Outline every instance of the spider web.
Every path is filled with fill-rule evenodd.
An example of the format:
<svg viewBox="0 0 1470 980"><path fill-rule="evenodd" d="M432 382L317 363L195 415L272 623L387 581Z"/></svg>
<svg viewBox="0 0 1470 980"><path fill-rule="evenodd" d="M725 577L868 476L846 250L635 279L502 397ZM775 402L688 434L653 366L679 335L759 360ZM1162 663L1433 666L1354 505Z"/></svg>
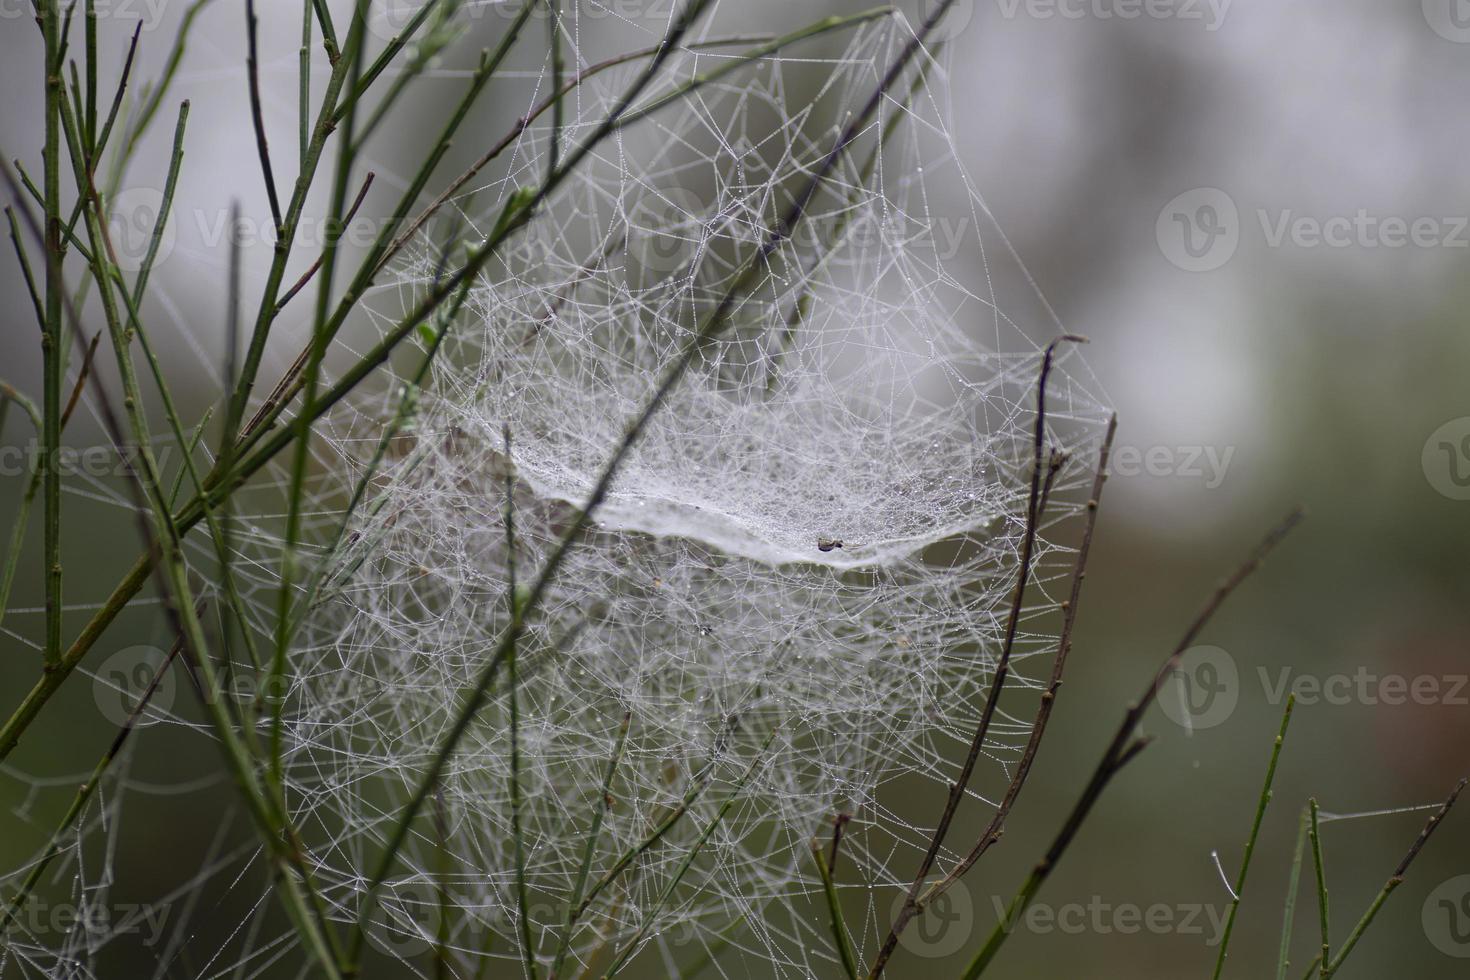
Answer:
<svg viewBox="0 0 1470 980"><path fill-rule="evenodd" d="M631 943L651 970L672 975L707 954L722 975L814 976L834 963L808 843L848 813L841 876L868 894L857 938L870 954L925 846L944 789L956 778L999 656L1024 529L1041 346L1060 330L956 159L940 61L893 92L811 201L804 221L747 275L771 232L913 33L900 17L865 26L837 54L769 57L621 131L601 146L474 282L455 318L426 324L416 358L439 347L422 385L408 357L397 378L353 397L319 425L309 503L310 574L296 576L305 614L290 664L286 730L286 796L334 917L354 921L369 869L509 623L511 565L527 583L551 556L638 412L726 294L738 295L728 330L709 341L643 433L531 619L517 652L518 763L530 933L543 959L555 951L590 839L590 885L637 852L571 930L569 969L601 969ZM482 958L519 960L509 699L503 671L412 833L368 930L372 948L411 975L431 976L438 946L474 976ZM491 229L516 190L541 181L557 135L562 157L599 125L638 67L593 75L578 88L559 135L540 117L454 205L456 235L419 238L369 305L379 329L393 325ZM1054 651L1056 592L1071 566L1063 527L1080 512L1086 465L1060 470L1035 558L1034 586L1013 655L1015 688L1029 687L1027 661ZM276 464L244 492L236 512L237 574L257 634L272 635L286 466ZM191 949L198 976L275 976L301 958L265 888L221 949ZM1106 416L1076 355L1065 354L1048 390L1048 445L1085 464ZM182 893L257 893L261 853L249 847L205 863ZM1001 787L1030 727L1011 699L997 716L975 785ZM24 975L69 975L106 943L11 950ZM732 55L681 51L645 105ZM86 841L117 838L99 812L68 850L65 865L87 889ZM211 568L212 543L198 533L188 543L200 569ZM525 109L538 103L550 84L544 70L526 85ZM339 539L344 503L361 484L367 490ZM901 799L924 786L933 803L916 811ZM372 329L342 344L359 351L377 337ZM653 846L652 829L682 811ZM967 806L993 807L977 788ZM607 797L601 787L621 741ZM166 709L155 720L191 725Z"/></svg>
<svg viewBox="0 0 1470 980"><path fill-rule="evenodd" d="M847 856L868 884L891 887L910 871L927 833L881 803L884 782L910 773L947 786L992 676L1014 580L1029 474L1038 353L992 291L976 293L949 266L931 185L961 179L933 83L887 103L812 203L807 220L743 283L750 261L911 34L890 22L865 31L825 69L815 96L793 88L782 60L696 94L608 144L475 284L418 397L413 422L340 563L350 568L311 624L318 638L299 653L293 774L302 816L347 827L318 858L347 885L433 758L466 690L493 653L509 620L509 566L529 577L546 562L638 410L728 291L740 290L730 329L709 343L630 452L609 494L540 605L519 651L520 771L532 939L553 950L594 821L602 820L591 864L595 881L697 789L687 813L590 908L573 935L574 956L589 963L639 936L704 947L738 926L766 968L806 976L824 944L820 917L792 914L792 896L817 887L807 843L839 812L856 814ZM416 947L439 928L436 887L448 889L460 949L516 947L509 706L501 683L441 782L439 830L420 830L392 887L383 931ZM545 171L551 133L542 126L520 140L504 175L475 192L497 203L467 222L471 237L488 234L499 204ZM1097 402L1069 376L1052 390L1053 441L1078 450L1103 417ZM373 458L391 400L338 419L329 440L348 474ZM572 146L608 112L626 78L583 89L562 138ZM445 251L427 245L398 272L405 312L446 267ZM988 756L1013 759L1027 725L1003 717ZM626 715L630 729L604 814L600 788ZM1044 546L1038 564L1041 590L1067 565L1065 552ZM1018 664L1051 649L1050 633L1026 633L1013 656ZM513 486L514 559L504 529L507 478ZM711 66L701 53L672 72L674 82ZM1081 467L1062 480L1053 519L1072 512L1064 502ZM980 229L984 212L969 198L968 227Z"/></svg>

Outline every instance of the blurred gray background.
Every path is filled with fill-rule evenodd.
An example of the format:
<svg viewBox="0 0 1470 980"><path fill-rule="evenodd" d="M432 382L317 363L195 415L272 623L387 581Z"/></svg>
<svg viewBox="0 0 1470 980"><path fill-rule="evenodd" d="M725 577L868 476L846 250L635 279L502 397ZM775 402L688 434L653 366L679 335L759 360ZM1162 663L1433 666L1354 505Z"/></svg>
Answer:
<svg viewBox="0 0 1470 980"><path fill-rule="evenodd" d="M1157 708L1147 723L1160 741L1117 782L1040 899L1054 920L1022 923L996 970L998 976L1165 980L1206 974L1228 895L1210 858L1216 849L1233 878L1287 687L1302 693L1242 913L1229 975L1260 978L1272 969L1297 814L1309 795L1335 814L1412 807L1439 800L1470 767L1467 547L1470 543L1470 334L1464 327L1470 252L1470 108L1470 5L1460 0L1155 0L966 0L951 44L956 134L972 179L1067 327L1092 338L1085 356L1121 418L1119 465L1109 486L1072 666L1047 747L1004 841L971 877L940 925L899 953L895 977L946 975L976 947L1065 814L1121 715L1210 590L1266 527L1299 502L1311 520L1206 634L1222 698L1178 724ZM182 223L158 278L166 369L199 381L185 397L199 409L217 382L227 250L209 241L209 219L235 198L257 223L267 218L247 118L241 2L217 0L203 14L176 85L194 104L179 206L208 220ZM1469 811L1453 815L1389 903L1342 978L1464 977L1470 944L1470 878ZM0 847L9 868L32 853L109 736L85 683L62 700L4 769L7 825ZM1343 937L1424 824L1425 812L1330 823L1326 831L1336 936ZM168 881L170 852L203 853L221 830L209 794L160 791L134 814L134 846L118 859L119 880ZM36 31L17 0L0 0L0 149L38 170L41 71ZM87 505L84 484L73 495L93 524L66 542L76 626L135 551L135 532L122 510ZM299 5L264 0L265 102L288 185L293 136ZM411 123L369 149L380 180L395 186L459 87L453 58L402 110ZM39 356L32 318L8 251L0 264L0 375L39 397ZM33 679L41 583L24 573L5 624L0 686L7 711ZM118 56L140 15L145 23L138 78L155 78L184 4L117 0L103 26L104 47ZM748 0L719 7L726 29L776 32L859 3ZM171 787L217 769L207 741L150 762L143 733L136 772ZM134 170L143 189L160 185L172 119L166 109ZM131 613L101 645L102 655L158 640L156 624ZM474 134L500 134L519 106L492 106L456 149L456 161L476 154ZM1298 975L1312 954L1315 914L1305 881L1293 961ZM623 48L647 26L612 17L590 48ZM140 939L120 962L116 976L148 975L151 952ZM257 295L269 248L246 250L246 296ZM299 316L270 352L269 377L289 361ZM13 412L3 442L19 446L31 436ZM12 506L24 481L6 473L0 503ZM92 419L79 418L78 445L99 441ZM488 42L503 21L488 13L476 25ZM938 808L937 787L913 819Z"/></svg>

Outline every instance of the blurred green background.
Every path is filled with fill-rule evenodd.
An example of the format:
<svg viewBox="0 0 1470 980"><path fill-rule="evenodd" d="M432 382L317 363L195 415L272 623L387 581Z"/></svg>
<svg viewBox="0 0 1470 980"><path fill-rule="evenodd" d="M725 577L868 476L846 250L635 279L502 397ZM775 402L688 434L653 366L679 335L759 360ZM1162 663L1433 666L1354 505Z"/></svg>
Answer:
<svg viewBox="0 0 1470 980"><path fill-rule="evenodd" d="M1156 708L1146 722L1159 741L1119 778L1040 898L1060 921L1020 927L995 970L996 976L1163 980L1204 976L1213 962L1214 920L1229 902L1210 852L1234 875L1281 710L1281 678L1349 693L1299 703L1254 867L1227 975L1257 978L1271 973L1297 817L1309 795L1334 814L1406 808L1438 801L1470 767L1468 551L1470 526L1466 308L1470 202L1463 147L1470 145L1470 31L1458 28L1456 0L1391 5L1371 0L1132 4L1125 0L973 0L951 44L955 133L972 178L1067 326L1093 340L1085 356L1121 418L1120 445L1142 463L1119 467L1108 488L1068 681L1033 781L999 845L971 875L939 924L899 952L893 977L945 976L968 959L1060 824L1121 716L1208 594L1266 528L1299 503L1311 519L1217 619L1202 641L1226 652L1228 710L1203 712L1189 731ZM208 737L179 740L154 729L137 737L112 904L158 899L212 852L223 857L248 842L249 827L223 819L230 790ZM203 208L237 196L249 215L265 215L246 119L240 3L220 0L202 18L176 89L194 99L194 126L180 199ZM33 854L110 737L105 687L84 679L68 687L4 766L0 860L11 869ZM1437 903L1470 868L1470 812L1457 812L1431 842L1341 977L1465 977L1470 935L1459 941ZM184 230L159 279L178 338L164 349L173 376L195 372L194 409L207 403L219 345L225 257ZM1325 829L1336 937L1343 937L1425 823L1422 811L1331 823ZM69 484L74 512L66 543L70 636L137 551L132 518L83 478ZM0 147L35 164L40 74L34 23L9 11L0 22ZM0 691L7 710L34 681L41 605L36 526L3 632ZM409 124L370 148L381 178L405 171L456 87L452 61L404 107ZM31 316L9 258L0 263L3 377L38 395L39 358ZM268 101L290 140L297 14L265 6ZM856 2L722 3L716 23L774 33ZM128 612L94 653L93 666L139 645L164 645L155 605ZM150 976L159 952L147 924L115 941L105 976ZM140 72L155 76L183 3L148 4ZM247 908L218 881L191 919L190 933L233 928ZM897 784L892 795L917 822L938 811L941 787ZM1305 878L1293 959L1298 976L1313 953L1315 912ZM603 19L589 47L616 51L646 27ZM118 6L102 35L116 52L131 27ZM165 139L148 145L135 173L161 173ZM499 134L517 110L488 105L483 132ZM7 469L0 504L11 514L25 481ZM1438 692L1394 704L1393 678ZM247 297L268 260L264 247L247 256ZM212 973L193 953L175 963L171 977ZM3 445L24 446L31 435L12 412ZM94 420L80 417L74 443L101 442ZM276 374L297 344L283 339L265 373ZM954 839L979 831L981 814L971 807ZM750 960L725 965L731 976L763 976ZM444 173L478 151L464 139ZM1395 246L1395 221L1416 232ZM500 20L477 19L487 39Z"/></svg>

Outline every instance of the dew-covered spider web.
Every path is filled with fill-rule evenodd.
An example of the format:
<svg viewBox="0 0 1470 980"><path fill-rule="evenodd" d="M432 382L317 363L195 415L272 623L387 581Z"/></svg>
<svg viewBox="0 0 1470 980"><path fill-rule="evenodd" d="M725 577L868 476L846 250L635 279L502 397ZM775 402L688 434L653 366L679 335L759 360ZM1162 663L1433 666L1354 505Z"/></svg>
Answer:
<svg viewBox="0 0 1470 980"><path fill-rule="evenodd" d="M890 16L828 41L764 58L655 111L607 139L473 281L453 316L426 320L395 365L396 377L351 397L317 427L307 560L296 575L299 632L291 650L284 725L286 799L333 920L351 923L362 904L369 871L511 623L513 575L523 598L564 538L635 419L692 344L694 359L631 446L607 494L529 615L513 661L504 663L412 831L367 928L372 955L398 961L405 975L433 976L440 954L464 977L521 969L518 850L524 863L526 927L544 971L566 941L564 976L597 975L636 949L630 975L677 976L707 958L711 976L827 976L835 963L809 843L847 814L839 880L868 894L854 937L867 956L876 950L964 758L999 657L1025 527L1042 348L1061 332L956 159L943 56L918 59L769 255L761 249L911 37L913 26ZM991 810L1028 733L1039 659L1055 651L1056 609L1072 562L1067 543L1105 414L1079 358L1065 348L1047 391L1047 453L1068 454L1047 499L1029 600L1013 654L1015 699L1002 702L966 807ZM516 191L544 179L555 139L562 159L595 130L641 67L631 64L590 75L568 100L560 134L544 113L452 198L443 215L391 267L369 301L373 320L335 354L359 353L410 311L490 233ZM246 489L236 510L239 582L261 638L272 636L285 463ZM196 975L273 976L301 954L270 901L260 900ZM725 64L742 48L679 52L640 107ZM208 877L227 892L267 885L255 850ZM544 70L525 84L518 114L542 102L550 86ZM714 338L695 337L728 297L734 313ZM202 568L213 550L202 534L189 542ZM939 869L972 842L951 841ZM591 57L569 50L573 71Z"/></svg>

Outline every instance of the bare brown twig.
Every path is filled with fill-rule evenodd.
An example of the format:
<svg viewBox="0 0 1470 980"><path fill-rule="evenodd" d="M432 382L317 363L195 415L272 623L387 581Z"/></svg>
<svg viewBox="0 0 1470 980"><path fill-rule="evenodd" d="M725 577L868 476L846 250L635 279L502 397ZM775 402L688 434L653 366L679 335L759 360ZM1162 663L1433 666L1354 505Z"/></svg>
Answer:
<svg viewBox="0 0 1470 980"><path fill-rule="evenodd" d="M1017 576L999 657L979 722L958 778L951 784L944 808L904 902L875 960L869 976L875 978L881 975L896 946L900 935L918 912L918 899L956 815L984 746L1006 682L1030 576L1041 510L1043 487L1054 478L1056 469L1047 474L1044 460L1046 441L1046 390L1058 346L1063 342L1086 343L1085 338L1067 335L1052 342L1044 351L1037 389L1037 405L1034 430L1032 471Z"/></svg>
<svg viewBox="0 0 1470 980"><path fill-rule="evenodd" d="M1122 722L1082 794L1046 853L1007 908L1005 915L964 975L964 980L974 980L990 963L1008 937L1011 924L1023 913L1073 841L1112 779L1151 742L1151 738L1137 736L1136 732L1146 712L1156 699L1163 685L1216 613L1237 588L1259 568L1265 559L1304 518L1303 512L1297 509L1267 535L1242 565L1222 583L1190 624L1176 646L1137 701L1130 705Z"/></svg>

